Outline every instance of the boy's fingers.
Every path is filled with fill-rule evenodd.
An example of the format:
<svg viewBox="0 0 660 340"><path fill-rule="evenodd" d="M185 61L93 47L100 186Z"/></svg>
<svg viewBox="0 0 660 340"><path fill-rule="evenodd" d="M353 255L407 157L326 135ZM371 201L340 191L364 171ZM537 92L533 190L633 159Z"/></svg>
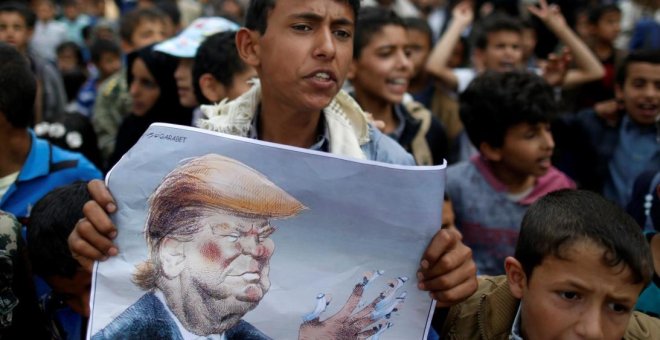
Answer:
<svg viewBox="0 0 660 340"><path fill-rule="evenodd" d="M113 256L117 254L117 249L112 242L110 236L107 234L114 235L117 233L115 232L104 233L88 219L81 219L76 225L69 239L77 243L69 244L72 252L97 260L101 257L107 255ZM94 248L94 252L87 250L88 246Z"/></svg>
<svg viewBox="0 0 660 340"><path fill-rule="evenodd" d="M83 206L83 214L88 222L95 231L102 234L106 235L110 238L114 238L116 235L116 229L110 218L104 209L95 201L87 201Z"/></svg>
<svg viewBox="0 0 660 340"><path fill-rule="evenodd" d="M440 275L425 275L419 276L423 279L418 284L418 288L432 292L437 291L443 291L448 290L468 280L476 280L476 271L477 273L476 265L470 255L465 258L458 261L461 261L453 264L456 266Z"/></svg>
<svg viewBox="0 0 660 340"><path fill-rule="evenodd" d="M83 219L76 224L76 226L68 238L68 245L73 256L81 265L86 270L91 271L94 260L102 260L106 258L106 255L97 247L92 245L86 238L82 237L79 231L89 229L84 225L88 222ZM109 245L109 248L112 248L112 243L108 241ZM116 247L113 253L111 250L110 253L116 254ZM102 237L100 234L96 237Z"/></svg>
<svg viewBox="0 0 660 340"><path fill-rule="evenodd" d="M424 270L432 267L440 258L443 254L453 247L456 243L462 239L460 232L453 228L441 229L435 234L429 245L428 245L422 258L422 269Z"/></svg>
<svg viewBox="0 0 660 340"><path fill-rule="evenodd" d="M108 189L103 181L96 179L98 180L93 180L88 183L87 187L92 200L96 201L99 205L104 208L106 212L110 213L114 213L116 210L116 205L113 198Z"/></svg>
<svg viewBox="0 0 660 340"><path fill-rule="evenodd" d="M450 289L442 291L437 291L431 292L431 296L436 300L436 308L443 308L450 307L456 304L461 302L476 292L478 284L476 277L473 277L468 280L466 280Z"/></svg>

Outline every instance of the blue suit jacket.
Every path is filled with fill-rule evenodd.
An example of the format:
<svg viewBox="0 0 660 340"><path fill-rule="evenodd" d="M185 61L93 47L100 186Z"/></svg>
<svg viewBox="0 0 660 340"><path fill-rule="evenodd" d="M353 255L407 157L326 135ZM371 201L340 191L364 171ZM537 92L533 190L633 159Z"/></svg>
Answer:
<svg viewBox="0 0 660 340"><path fill-rule="evenodd" d="M92 336L92 340L111 339L162 339L183 340L182 336L175 322L170 316L166 308L158 298L151 292L144 295L136 302L123 312L107 326ZM247 322L240 320L235 326L224 332L228 340L240 339L251 340L262 340L271 339Z"/></svg>

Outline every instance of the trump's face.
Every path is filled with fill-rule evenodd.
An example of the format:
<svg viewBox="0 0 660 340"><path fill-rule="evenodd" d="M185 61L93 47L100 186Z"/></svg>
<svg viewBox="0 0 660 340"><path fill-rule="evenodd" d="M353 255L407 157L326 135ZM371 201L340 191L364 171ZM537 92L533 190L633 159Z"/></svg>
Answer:
<svg viewBox="0 0 660 340"><path fill-rule="evenodd" d="M185 242L183 251L185 255L186 269L191 286L186 289L193 289L213 300L225 300L226 307L246 308L243 313L255 307L270 287L270 282L268 277L269 269L269 261L274 249L274 243L269 237L274 230L269 224L267 219L235 216L221 212L215 212L205 216L198 221L202 226L202 230L196 234L191 242Z"/></svg>

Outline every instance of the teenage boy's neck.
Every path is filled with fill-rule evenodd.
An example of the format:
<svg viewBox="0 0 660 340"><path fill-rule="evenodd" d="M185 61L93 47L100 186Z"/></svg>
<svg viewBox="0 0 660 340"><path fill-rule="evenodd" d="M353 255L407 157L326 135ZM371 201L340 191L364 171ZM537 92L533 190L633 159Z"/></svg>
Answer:
<svg viewBox="0 0 660 340"><path fill-rule="evenodd" d="M524 192L532 188L536 182L536 177L532 175L519 174L512 171L500 162L489 161L493 175L502 183L506 186L506 191L512 194L516 194Z"/></svg>
<svg viewBox="0 0 660 340"><path fill-rule="evenodd" d="M13 173L20 171L28 156L31 145L30 135L26 129L18 129L11 127L3 126L4 124L0 124L0 136L2 136L2 142L0 142L0 177L4 177ZM1 116L0 119L5 120Z"/></svg>
<svg viewBox="0 0 660 340"><path fill-rule="evenodd" d="M612 43L612 42L599 39L595 39L595 41L593 47L594 52L599 59L603 60L609 58L614 52L615 49Z"/></svg>
<svg viewBox="0 0 660 340"><path fill-rule="evenodd" d="M322 114L321 110L309 112L292 110L286 107L270 105L262 100L259 118L259 129L258 134L261 140L287 145L305 148L309 148L316 142L317 136L317 128Z"/></svg>

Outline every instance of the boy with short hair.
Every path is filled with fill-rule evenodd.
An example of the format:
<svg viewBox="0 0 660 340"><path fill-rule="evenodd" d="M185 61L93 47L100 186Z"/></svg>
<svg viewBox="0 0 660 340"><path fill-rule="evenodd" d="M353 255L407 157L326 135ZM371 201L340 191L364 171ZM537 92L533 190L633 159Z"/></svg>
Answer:
<svg viewBox="0 0 660 340"><path fill-rule="evenodd" d="M65 24L55 20L56 10L55 5L52 0L39 0L31 2L37 18L34 29L34 33L30 42L30 47L42 57L50 62L54 62L56 57L55 52L56 47L61 43L65 41L67 30Z"/></svg>
<svg viewBox="0 0 660 340"><path fill-rule="evenodd" d="M104 160L108 159L114 150L115 140L118 128L124 117L130 113L131 102L126 79L126 70L122 68L98 86L97 97L92 112L92 121L98 137L99 146ZM121 41L120 45L124 55L143 47L165 39L165 26L166 14L155 8L136 9L121 17L119 30Z"/></svg>
<svg viewBox="0 0 660 340"><path fill-rule="evenodd" d="M349 95L340 91L353 56L353 33L360 4L358 0L331 1L323 0L251 0L246 17L246 27L236 32L236 45L242 60L256 69L260 79L250 90L232 101L217 105L211 110L207 128L256 139L297 147L302 147L344 156L403 165L414 165L413 158L391 139L386 137L369 123L366 115ZM460 233L454 228L443 228L436 233L423 255L417 275L419 289L429 291L439 307L445 307L462 300L476 289L475 269L470 250L461 241ZM85 218L78 223L69 238L69 248L84 268L91 269L92 260L117 255L119 251L112 241L118 232L107 215L116 212L117 207L109 191L101 181L92 181L87 185L94 200L86 203ZM319 128L319 123L327 126L329 131ZM319 144L319 137L328 142Z"/></svg>
<svg viewBox="0 0 660 340"><path fill-rule="evenodd" d="M81 88L76 99L76 111L84 116L91 117L94 105L97 95L97 90L100 84L121 69L121 51L119 45L115 42L111 40L101 39L96 39L92 44L90 48L91 60L97 71L97 76L91 76Z"/></svg>
<svg viewBox="0 0 660 340"><path fill-rule="evenodd" d="M471 158L448 168L446 191L453 204L457 226L464 236L464 240L473 250L478 269L482 274L497 275L503 272L502 264L505 257L513 254L521 220L529 205L548 193L559 189L574 188L574 183L564 174L552 166L551 161L555 145L549 124L557 110L551 87L540 77L525 71L503 73L488 72L477 77L460 97L460 115L470 140L480 152Z"/></svg>
<svg viewBox="0 0 660 340"><path fill-rule="evenodd" d="M649 247L634 220L614 204L589 191L563 190L548 195L531 206L523 219L514 257L507 257L505 261L506 276L480 278L478 291L466 301L451 308L445 321L442 333L448 339L531 339L552 338L559 339L578 338L601 339L656 339L660 331L660 320L633 311L638 295L650 281L653 270Z"/></svg>
<svg viewBox="0 0 660 340"><path fill-rule="evenodd" d="M477 32L476 43L474 55L475 64L473 68L467 69L452 69L448 67L448 61L452 48L457 42L463 31L472 24L474 15L472 7L469 1L463 1L455 7L452 13L452 20L446 31L434 48L426 65L427 70L446 86L459 93L463 91L476 75L485 71L493 71L502 72L523 69L522 34L523 29L519 22L512 18L496 14L484 20L483 25ZM565 58L558 59L554 56L549 56L550 63L542 70L543 76L551 85L568 87L601 78L604 74L602 66L584 43L570 28L556 5L548 5L545 0L541 0L538 7L534 6L528 7L530 13L539 18L560 40L570 50L578 69L565 70Z"/></svg>
<svg viewBox="0 0 660 340"><path fill-rule="evenodd" d="M605 75L602 79L584 84L579 90L576 111L587 108L593 108L604 111L603 113L614 113L616 107L614 98L615 76L615 68L621 61L625 53L615 47L615 41L618 37L621 30L621 11L616 4L598 5L588 11L588 27L590 35L590 48L601 63L605 70ZM603 105L608 101L611 105Z"/></svg>
<svg viewBox="0 0 660 340"><path fill-rule="evenodd" d="M421 104L409 98L404 97L408 89L408 84L413 74L413 63L409 56L408 32L403 20L390 10L377 7L368 7L361 10L357 20L352 63L347 76L354 88L354 97L364 110L370 113L374 119L382 121L384 126L381 130L400 144L407 151L413 155L418 165L433 165L442 164L447 154L447 139L445 131L436 118Z"/></svg>
<svg viewBox="0 0 660 340"><path fill-rule="evenodd" d="M214 34L205 39L199 47L195 56L192 73L194 91L198 102L202 104L210 104L217 103L224 99L232 100L249 90L251 81L257 77L256 70L242 61L236 48L235 39L236 31L227 31Z"/></svg>
<svg viewBox="0 0 660 340"><path fill-rule="evenodd" d="M630 200L634 181L645 170L660 168L660 144L657 139L658 129L656 122L660 114L660 52L656 50L632 51L622 62L616 76L615 94L623 109L612 117L605 117L592 109L583 111L574 116L563 117L557 134L564 139L565 148L562 152L565 165L562 169L572 174L581 187L599 192L621 206L626 206Z"/></svg>
<svg viewBox="0 0 660 340"><path fill-rule="evenodd" d="M4 42L15 47L20 53L29 59L33 72L36 76L39 90L41 96L37 97L35 103L35 115L30 122L30 126L44 119L48 119L57 116L63 112L66 104L66 96L62 79L60 75L52 64L33 53L29 48L28 44L33 34L36 21L36 16L28 7L21 3L13 2L0 3L0 41Z"/></svg>
<svg viewBox="0 0 660 340"><path fill-rule="evenodd" d="M61 149L37 137L29 127L29 122L33 112L34 99L36 95L36 81L29 67L27 59L14 48L4 43L0 43L0 100L0 174L0 209L11 213L24 224L29 217L30 209L34 203L53 188L79 180L88 180L101 178L101 173L82 155Z"/></svg>
<svg viewBox="0 0 660 340"><path fill-rule="evenodd" d="M85 182L78 182L55 189L38 201L33 208L29 225L27 229L27 247L32 268L34 273L45 280L51 290L40 297L42 310L59 326L63 338L80 338L80 334L85 334L85 321L89 314L89 297L91 285L91 274L81 268L68 249L67 238L78 220L83 217L82 207L90 198Z"/></svg>

